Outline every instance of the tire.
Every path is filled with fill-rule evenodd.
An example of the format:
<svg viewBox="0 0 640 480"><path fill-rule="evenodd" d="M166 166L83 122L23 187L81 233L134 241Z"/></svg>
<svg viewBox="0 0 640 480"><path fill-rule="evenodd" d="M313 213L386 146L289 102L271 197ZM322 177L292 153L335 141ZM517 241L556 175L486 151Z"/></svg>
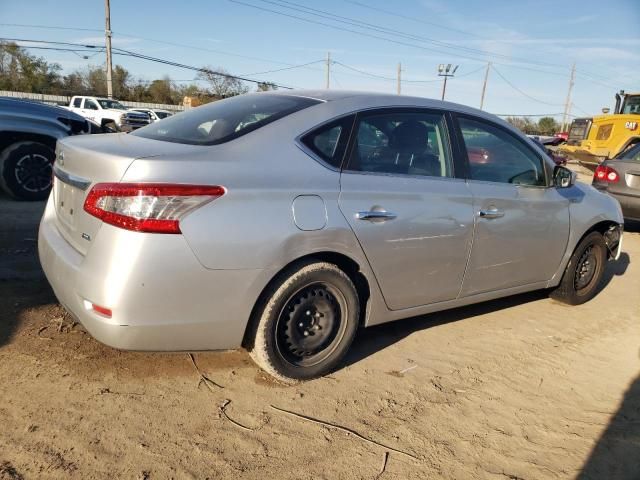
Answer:
<svg viewBox="0 0 640 480"><path fill-rule="evenodd" d="M0 185L4 191L15 198L32 201L43 200L47 198L51 189L52 169L55 158L55 152L48 146L38 142L24 141L15 143L5 148L0 155Z"/></svg>
<svg viewBox="0 0 640 480"><path fill-rule="evenodd" d="M115 122L111 120L112 121L107 121L103 122L102 127L103 131L106 133L116 133L120 131L116 123Z"/></svg>
<svg viewBox="0 0 640 480"><path fill-rule="evenodd" d="M319 377L331 372L341 362L353 341L358 327L360 305L357 291L351 279L339 268L332 263L309 261L295 266L285 273L268 289L256 311L257 322L249 348L250 354L257 365L276 379L286 383L294 383Z"/></svg>
<svg viewBox="0 0 640 480"><path fill-rule="evenodd" d="M550 293L551 298L570 305L579 305L591 300L597 293L604 274L607 260L607 248L603 236L598 232L591 232L583 238L576 248L568 263L559 286Z"/></svg>

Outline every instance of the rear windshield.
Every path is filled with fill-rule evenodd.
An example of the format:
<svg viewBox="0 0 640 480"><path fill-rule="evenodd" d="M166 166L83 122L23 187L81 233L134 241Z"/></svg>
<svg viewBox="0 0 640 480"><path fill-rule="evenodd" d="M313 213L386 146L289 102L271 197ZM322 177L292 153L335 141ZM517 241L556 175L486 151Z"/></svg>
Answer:
<svg viewBox="0 0 640 480"><path fill-rule="evenodd" d="M631 160L640 161L640 144L636 144L636 145L624 151L620 154L619 154L617 158L619 159L626 160Z"/></svg>
<svg viewBox="0 0 640 480"><path fill-rule="evenodd" d="M219 144L236 138L292 113L321 102L313 99L283 95L261 94L246 94L218 101L172 116L135 131L130 135L177 143L201 145L208 145Z"/></svg>

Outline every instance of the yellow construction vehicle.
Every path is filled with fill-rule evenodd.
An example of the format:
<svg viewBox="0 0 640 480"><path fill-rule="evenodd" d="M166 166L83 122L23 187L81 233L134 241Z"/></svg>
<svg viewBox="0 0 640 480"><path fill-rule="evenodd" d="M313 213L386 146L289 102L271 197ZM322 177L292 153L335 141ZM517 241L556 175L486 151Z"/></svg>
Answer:
<svg viewBox="0 0 640 480"><path fill-rule="evenodd" d="M588 118L576 118L572 123L569 130L567 142L558 149L568 156L588 165L596 165L607 159L612 158L621 152L640 142L640 93L627 93L621 91L615 95L616 101L613 113L609 113L609 108L603 108L603 114Z"/></svg>

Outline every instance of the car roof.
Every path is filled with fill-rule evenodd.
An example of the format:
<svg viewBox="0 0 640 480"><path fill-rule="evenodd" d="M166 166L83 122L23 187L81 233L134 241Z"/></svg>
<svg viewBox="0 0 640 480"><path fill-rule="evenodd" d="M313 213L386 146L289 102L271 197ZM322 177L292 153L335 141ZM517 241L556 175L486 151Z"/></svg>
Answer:
<svg viewBox="0 0 640 480"><path fill-rule="evenodd" d="M34 114L39 115L64 116L69 118L84 119L84 118L65 108L55 105L47 104L34 100L22 99L7 97L0 97L0 108L9 110L12 109L19 110L26 113L28 112Z"/></svg>
<svg viewBox="0 0 640 480"><path fill-rule="evenodd" d="M409 107L414 106L424 108L432 108L458 112L486 118L506 124L502 119L485 111L461 104L431 98L375 92L348 90L301 90L293 89L254 93L258 95L267 94L273 95L296 96L316 99L325 102L340 102L347 101L352 105L364 108L373 106L382 107Z"/></svg>

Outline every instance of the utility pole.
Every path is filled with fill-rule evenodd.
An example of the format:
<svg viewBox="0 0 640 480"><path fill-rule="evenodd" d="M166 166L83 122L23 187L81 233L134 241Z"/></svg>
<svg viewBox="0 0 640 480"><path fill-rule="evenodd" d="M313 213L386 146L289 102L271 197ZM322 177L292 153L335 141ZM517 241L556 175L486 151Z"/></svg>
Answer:
<svg viewBox="0 0 640 480"><path fill-rule="evenodd" d="M106 70L107 84L107 94L108 98L113 98L112 75L112 62L111 39L112 34L110 24L110 0L105 0L105 23L106 57L106 64L107 72Z"/></svg>
<svg viewBox="0 0 640 480"><path fill-rule="evenodd" d="M445 98L447 81L448 77L453 77L459 66L460 65L444 64L440 64L438 67L438 76L444 77L444 80L442 94L442 100L446 99Z"/></svg>
<svg viewBox="0 0 640 480"><path fill-rule="evenodd" d="M330 52L327 52L326 63L326 89L330 89L330 72L331 60L331 56Z"/></svg>
<svg viewBox="0 0 640 480"><path fill-rule="evenodd" d="M489 73L491 66L491 62L488 62L485 74L482 90L480 106L480 110L484 109L483 108L486 90L488 79Z"/></svg>
<svg viewBox="0 0 640 480"><path fill-rule="evenodd" d="M401 71L402 73L401 63L398 63L397 68L397 94L400 95L401 95Z"/></svg>
<svg viewBox="0 0 640 480"><path fill-rule="evenodd" d="M575 61L572 66L570 79L568 91L566 99L565 104L562 123L562 132L566 131L566 127L568 120L568 115L570 114L571 106L571 99L572 89L574 85L575 73L576 66Z"/></svg>

